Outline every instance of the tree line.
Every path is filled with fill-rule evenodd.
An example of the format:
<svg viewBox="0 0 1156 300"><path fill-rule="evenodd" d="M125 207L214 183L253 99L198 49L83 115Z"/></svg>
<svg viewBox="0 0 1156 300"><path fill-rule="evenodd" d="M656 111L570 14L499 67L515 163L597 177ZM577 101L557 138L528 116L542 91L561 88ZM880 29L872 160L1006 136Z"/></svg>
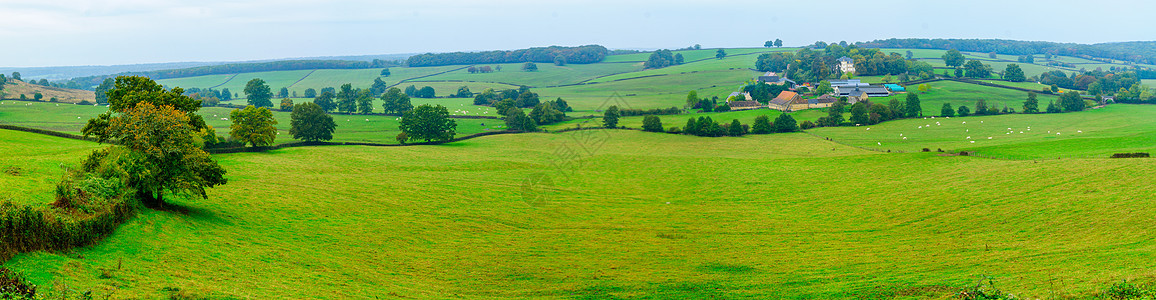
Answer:
<svg viewBox="0 0 1156 300"><path fill-rule="evenodd" d="M1156 63L1156 54L1151 42L1111 43L1090 45L1086 44L1048 42L1040 41L1023 41L992 39L931 39L909 38L907 39L894 39L878 40L862 43L857 43L860 47L891 48L940 49L944 50L955 49L963 51L986 53L991 52L1012 55L1024 55L1045 54L1081 57L1092 57L1107 58L1149 64Z"/></svg>
<svg viewBox="0 0 1156 300"><path fill-rule="evenodd" d="M836 78L849 78L855 75L886 75L917 76L921 78L933 78L933 67L928 63L916 60L910 60L898 53L892 53L886 54L878 49L866 48L861 48L853 44L845 46L833 43L828 45L823 43L823 48L816 50L809 48L803 48L793 53L787 52L768 53L759 55L756 60L755 68L762 72L772 71L793 80L800 82L818 82L825 79ZM843 74L838 67L838 59L845 56L852 58L855 69L855 74Z"/></svg>
<svg viewBox="0 0 1156 300"><path fill-rule="evenodd" d="M481 64L514 63L532 62L547 63L553 63L558 59L563 59L565 63L586 64L599 62L603 60L609 52L606 48L600 45L586 45L575 47L564 47L560 46L540 47L506 51L498 50L494 51L472 52L429 53L412 56L406 60L406 65L410 67Z"/></svg>
<svg viewBox="0 0 1156 300"><path fill-rule="evenodd" d="M281 61L250 63L238 63L177 69L137 72L128 72L112 75L91 76L74 78L61 84L62 87L91 90L93 86L101 84L105 79L120 76L141 76L148 77L154 80L208 75L293 70L330 69L365 69L391 66L397 64L393 62L377 60L377 63L366 61L332 60L287 60Z"/></svg>

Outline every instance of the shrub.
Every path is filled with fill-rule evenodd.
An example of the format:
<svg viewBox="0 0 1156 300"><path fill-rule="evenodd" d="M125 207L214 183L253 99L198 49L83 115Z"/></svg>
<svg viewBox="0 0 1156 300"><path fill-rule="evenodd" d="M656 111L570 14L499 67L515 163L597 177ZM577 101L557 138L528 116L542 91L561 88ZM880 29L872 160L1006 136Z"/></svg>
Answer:
<svg viewBox="0 0 1156 300"><path fill-rule="evenodd" d="M644 117L642 128L644 131L653 132L662 132L663 128L659 117L651 115Z"/></svg>
<svg viewBox="0 0 1156 300"><path fill-rule="evenodd" d="M669 133L677 134L681 134L682 132L682 131L679 127L675 126L671 126L667 131Z"/></svg>
<svg viewBox="0 0 1156 300"><path fill-rule="evenodd" d="M804 130L814 128L817 126L812 122L808 120L805 120L799 124L799 127Z"/></svg>
<svg viewBox="0 0 1156 300"><path fill-rule="evenodd" d="M23 279L19 274L6 268L0 267L0 299L34 299L36 292L36 286Z"/></svg>

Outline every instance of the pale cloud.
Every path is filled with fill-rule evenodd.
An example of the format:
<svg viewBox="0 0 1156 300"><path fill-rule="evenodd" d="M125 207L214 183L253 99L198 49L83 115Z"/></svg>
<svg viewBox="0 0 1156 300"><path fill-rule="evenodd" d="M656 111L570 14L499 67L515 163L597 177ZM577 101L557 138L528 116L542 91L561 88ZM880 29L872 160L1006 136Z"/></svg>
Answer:
<svg viewBox="0 0 1156 300"><path fill-rule="evenodd" d="M397 1L215 0L150 0L62 1L0 0L0 39L21 47L6 47L6 55L0 57L0 66L24 66L137 63L179 61L221 61L316 56L502 49L552 45L600 44L613 48L677 48L699 43L707 47L760 46L765 39L781 38L789 45L809 44L817 40L850 42L895 37L999 38L1091 43L1097 42L1153 39L1153 34L1141 23L1156 6L1150 2L1105 0L1092 7L1075 1L931 1L909 0L850 1L691 1L687 0L655 1L604 0L582 1L499 0L490 1L416 0ZM847 19L832 12L851 7L858 17ZM1080 7L1080 13L1061 13L1067 8Z"/></svg>

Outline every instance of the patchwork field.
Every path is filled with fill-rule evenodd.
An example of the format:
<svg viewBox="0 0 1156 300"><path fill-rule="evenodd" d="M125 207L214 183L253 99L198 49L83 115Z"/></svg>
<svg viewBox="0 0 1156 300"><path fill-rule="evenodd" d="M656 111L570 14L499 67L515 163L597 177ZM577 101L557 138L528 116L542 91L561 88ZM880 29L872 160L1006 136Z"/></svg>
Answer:
<svg viewBox="0 0 1156 300"><path fill-rule="evenodd" d="M931 89L926 93L919 93L914 86L908 87L909 92L918 93L924 116L940 116L943 103L950 103L956 109L961 106L966 106L974 112L976 102L981 99L990 107L996 107L1001 109L1005 106L1013 108L1018 112L1022 111L1023 103L1027 98L1027 92L945 80L928 83ZM874 97L869 100L876 103L888 103L894 98L904 103L907 94L895 94L887 97ZM1054 95L1038 94L1037 98L1040 104L1040 110L1046 108L1049 103L1059 98ZM996 82L1002 84L1005 82Z"/></svg>
<svg viewBox="0 0 1156 300"><path fill-rule="evenodd" d="M0 101L0 124L37 128L79 134L89 119L107 111L108 107L101 107L33 102L9 101ZM395 136L400 132L398 128L399 117L367 115L332 115L338 126L335 132L333 142L366 142L396 144ZM461 115L493 115L492 109L472 107L472 99L416 99L412 102L416 105L427 103L440 104ZM213 126L219 136L228 136L231 120L226 120L233 108L209 107L199 111L208 125ZM456 119L458 135L465 135L494 130L503 130L498 126L503 125L501 120L487 119ZM289 112L274 111L273 116L279 122L276 126L278 134L275 144L294 142L289 132L290 124Z"/></svg>
<svg viewBox="0 0 1156 300"><path fill-rule="evenodd" d="M990 275L1003 289L1024 297L1076 295L1099 291L1108 283L1153 276L1155 245L1146 236L1154 227L1148 220L1147 196L1155 192L1146 181L1112 179L1156 176L1151 160L1093 160L1009 161L924 154L882 154L839 145L801 133L731 138L706 138L625 131L584 131L572 133L494 136L446 145L392 148L360 147L316 147L217 156L229 172L230 184L211 191L209 200L178 200L185 212L145 211L101 244L64 253L29 253L6 263L46 288L63 286L121 298L159 298L178 293L186 297L239 298L725 298L776 297L793 299L838 298L941 298ZM557 156L566 146L591 150L577 157ZM546 178L551 184L525 186L527 178ZM0 143L23 143L4 134Z"/></svg>

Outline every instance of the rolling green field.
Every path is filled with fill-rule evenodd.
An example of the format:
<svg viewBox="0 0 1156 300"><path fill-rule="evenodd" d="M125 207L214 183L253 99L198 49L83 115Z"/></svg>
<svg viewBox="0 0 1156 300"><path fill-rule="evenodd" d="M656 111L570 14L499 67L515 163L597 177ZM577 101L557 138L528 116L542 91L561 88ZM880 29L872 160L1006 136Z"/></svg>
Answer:
<svg viewBox="0 0 1156 300"><path fill-rule="evenodd" d="M955 110L960 106L966 106L974 112L976 102L983 98L989 107L993 106L1002 109L1005 105L1010 108L1014 108L1017 112L1022 111L1023 102L1027 99L1027 92L1008 89L984 86L973 84L946 80L928 83L931 89L925 94L917 92L913 85L906 88L911 92L918 93L924 116L940 116L943 103L950 103ZM876 103L889 103L891 99L896 99L902 102L907 98L906 94L896 94L886 97L873 97L869 100ZM1052 95L1038 94L1037 98L1040 104L1040 109L1044 110L1049 102L1054 101L1059 97ZM996 82L1003 85L1003 82Z"/></svg>
<svg viewBox="0 0 1156 300"><path fill-rule="evenodd" d="M215 156L229 171L230 184L211 190L209 200L178 200L184 213L146 210L98 245L61 253L38 252L20 255L5 263L48 291L63 286L121 298L162 298L181 291L183 297L240 298L775 298L798 299L867 298L943 298L989 275L1004 289L1024 298L1093 294L1114 281L1156 277L1155 245L1147 236L1153 229L1147 197L1156 192L1144 178L1156 175L1152 160L1065 159L1034 162L939 156L933 153L885 154L839 145L801 133L727 138L710 138L605 130L568 133L493 136L438 146L396 147L311 147ZM1036 118L1063 124L1066 115L1030 115ZM580 157L559 156L567 147L584 147ZM524 186L527 178L549 177L551 184ZM5 133L0 144L25 144ZM1136 111L1103 111L1105 118Z"/></svg>
<svg viewBox="0 0 1156 300"><path fill-rule="evenodd" d="M1015 114L1011 115L899 120L870 126L823 128L813 129L812 133L856 146L910 152L917 152L923 148L962 151L974 151L979 154L1001 158L1020 159L1044 159L1075 156L1087 156L1105 158L1114 153L1149 152L1156 151L1156 120L1150 117L1156 114L1156 107L1148 105L1135 105L1117 104L1086 112L1039 115Z"/></svg>
<svg viewBox="0 0 1156 300"><path fill-rule="evenodd" d="M51 130L79 134L89 119L107 111L107 107L86 106L62 104L58 106L53 103L33 102L3 101L0 105L0 124L5 124ZM398 117L369 115L332 115L338 126L335 132L333 142L364 142L396 144L395 136L400 132L398 128ZM415 98L413 102L417 106L424 103L439 104L447 107L451 112L461 115L493 115L493 108L472 106L472 99L421 99ZM233 109L217 107L206 107L199 111L206 123L214 128L219 136L228 136L231 120L226 120ZM500 120L490 119L456 119L458 136L503 129L498 127L505 124ZM295 142L289 133L290 123L289 112L273 111L273 116L279 122L276 126L278 133L275 144Z"/></svg>
<svg viewBox="0 0 1156 300"><path fill-rule="evenodd" d="M750 110L705 113L700 112L677 115L658 115L665 130L674 127L684 128L689 118L708 117L721 124L730 122L737 119L743 124L752 126L755 118L761 115L767 115L772 121L783 112L770 109L756 109ZM544 126L541 128L551 131L581 127L586 128L603 126L601 115L594 118L577 119ZM813 122L820 117L828 115L825 111L813 109L790 113L798 122L809 120ZM618 125L633 129L641 129L645 116L627 116L620 118Z"/></svg>

